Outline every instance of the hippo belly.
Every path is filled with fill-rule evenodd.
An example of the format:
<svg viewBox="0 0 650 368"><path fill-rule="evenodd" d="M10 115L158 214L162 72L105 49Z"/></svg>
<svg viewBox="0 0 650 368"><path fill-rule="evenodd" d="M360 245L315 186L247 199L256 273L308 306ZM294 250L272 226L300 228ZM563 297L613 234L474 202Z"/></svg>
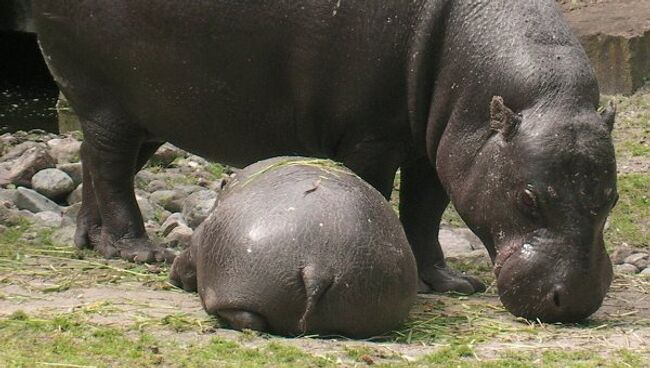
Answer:
<svg viewBox="0 0 650 368"><path fill-rule="evenodd" d="M415 261L399 221L391 207L379 193L348 170L329 161L300 158L275 158L254 164L241 171L224 189L211 215L200 227L189 250L177 257L172 268L171 281L190 290L197 288L207 312L221 317L238 329L249 328L286 335L315 334L325 335L334 334L355 337L368 337L391 331L406 317L415 297L417 280Z"/></svg>
<svg viewBox="0 0 650 368"><path fill-rule="evenodd" d="M84 2L84 6L71 6L62 1L35 1L34 6L42 49L55 79L81 117L103 127L107 125L142 130L148 139L171 142L183 148L222 162L239 166L280 154L304 154L334 157L362 142L387 140L393 145L408 135L405 80L406 44L396 42L407 37L409 26L406 22L409 10L398 4L373 5L377 13L363 25L358 23L368 10L358 5L345 5L346 11L333 16L325 1L312 4L276 4L272 7L240 1L236 6L221 1L199 2L193 5L171 2L159 3L117 0L108 7L97 1ZM397 21L386 24L385 20L391 16ZM97 121L107 117L118 122ZM369 37L375 38L371 45L367 41Z"/></svg>

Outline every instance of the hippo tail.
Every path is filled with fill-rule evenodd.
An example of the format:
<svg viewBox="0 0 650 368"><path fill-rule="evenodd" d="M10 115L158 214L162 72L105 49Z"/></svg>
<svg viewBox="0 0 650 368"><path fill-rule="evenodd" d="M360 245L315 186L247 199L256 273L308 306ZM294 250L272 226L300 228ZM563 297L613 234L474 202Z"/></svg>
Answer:
<svg viewBox="0 0 650 368"><path fill-rule="evenodd" d="M306 294L306 303L305 310L299 321L299 329L304 335L308 330L308 321L315 310L318 303L329 289L332 285L334 281L334 277L324 277L323 273L318 271L315 266L309 265L301 269L300 274Z"/></svg>

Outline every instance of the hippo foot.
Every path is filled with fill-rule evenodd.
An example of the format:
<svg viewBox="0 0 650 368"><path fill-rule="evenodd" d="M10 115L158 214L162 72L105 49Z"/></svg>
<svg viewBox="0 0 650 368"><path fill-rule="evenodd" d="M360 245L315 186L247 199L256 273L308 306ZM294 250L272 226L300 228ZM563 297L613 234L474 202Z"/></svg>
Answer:
<svg viewBox="0 0 650 368"><path fill-rule="evenodd" d="M163 263L172 264L177 254L172 250L154 244L147 238L140 238L136 239L124 239L111 243L101 242L94 247L95 250L107 259L120 258L129 262L138 263Z"/></svg>
<svg viewBox="0 0 650 368"><path fill-rule="evenodd" d="M95 249L94 244L99 244L101 237L101 226L94 225L93 226L83 223L81 224L77 224L74 237L74 242L75 246L79 249Z"/></svg>
<svg viewBox="0 0 650 368"><path fill-rule="evenodd" d="M487 286L473 276L465 275L446 266L439 266L437 265L419 272L420 280L419 293L442 292L454 292L467 295L475 293L484 292Z"/></svg>
<svg viewBox="0 0 650 368"><path fill-rule="evenodd" d="M176 253L169 249L155 245L152 241L147 238L136 238L132 239L123 239L107 244L104 241L105 246L96 248L101 254L108 258L121 258L130 262L139 263L157 263L164 262L170 264L175 260Z"/></svg>
<svg viewBox="0 0 650 368"><path fill-rule="evenodd" d="M169 279L171 284L177 287L184 289L185 291L192 292L197 291L197 284L196 267L192 262L190 258L190 253L189 249L181 253L175 258L170 271Z"/></svg>

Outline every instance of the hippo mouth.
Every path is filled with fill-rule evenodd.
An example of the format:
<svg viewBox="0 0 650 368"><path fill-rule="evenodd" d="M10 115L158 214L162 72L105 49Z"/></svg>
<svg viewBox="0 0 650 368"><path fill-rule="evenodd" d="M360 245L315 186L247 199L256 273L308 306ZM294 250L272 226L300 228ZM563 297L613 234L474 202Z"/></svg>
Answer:
<svg viewBox="0 0 650 368"><path fill-rule="evenodd" d="M516 253L522 249L522 245L518 244L512 244L502 247L497 251L497 255L494 263L493 270L497 278L498 278L501 270L508 260Z"/></svg>

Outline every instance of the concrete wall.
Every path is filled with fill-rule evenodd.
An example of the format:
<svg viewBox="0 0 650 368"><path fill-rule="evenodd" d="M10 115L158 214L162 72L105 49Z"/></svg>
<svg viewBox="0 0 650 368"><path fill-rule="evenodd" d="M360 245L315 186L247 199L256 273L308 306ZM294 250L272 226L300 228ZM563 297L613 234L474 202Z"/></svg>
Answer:
<svg viewBox="0 0 650 368"><path fill-rule="evenodd" d="M0 0L0 30L30 32L34 31L33 23L31 17L31 0Z"/></svg>

